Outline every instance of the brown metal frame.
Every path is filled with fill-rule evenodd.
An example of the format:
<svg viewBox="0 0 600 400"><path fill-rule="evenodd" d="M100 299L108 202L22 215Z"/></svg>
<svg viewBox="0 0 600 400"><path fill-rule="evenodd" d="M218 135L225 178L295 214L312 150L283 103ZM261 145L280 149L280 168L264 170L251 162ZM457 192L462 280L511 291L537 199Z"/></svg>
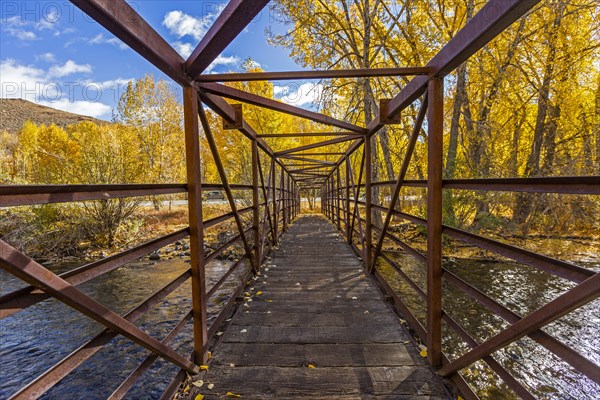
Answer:
<svg viewBox="0 0 600 400"><path fill-rule="evenodd" d="M187 175L187 183L164 184L2 186L0 207L183 193L188 195L189 227L57 276L6 243L0 240L0 266L32 286L0 296L0 318L5 318L52 296L107 326L105 330L20 390L13 398L34 398L42 395L116 336L122 334L152 352L111 395L112 399L122 398L159 355L182 368L161 398L172 397L186 372L197 372L197 365L207 361L208 343L228 314L245 285L243 281L211 326L207 326L206 302L235 270L249 262L248 277L259 270L263 260L300 211L301 191L321 187L321 213L332 220L415 331L427 345L429 361L441 375L452 378L467 399L478 398L457 372L482 359L521 397L529 399L534 397L492 357L491 353L527 335L592 380L600 382L599 367L539 328L600 296L600 275L584 268L442 224L442 190L469 190L600 195L600 177L578 177L442 180L443 132L443 78L533 7L539 0L489 1L424 67L219 74L201 74L208 66L266 5L269 0L231 0L186 61L124 0L70 0L74 4L183 87ZM526 317L518 316L442 267L442 234L578 283L575 287ZM216 82L397 76L415 76L393 99L381 99L381 112L365 127L232 88ZM189 235L191 246L191 268L124 316L117 315L78 290L77 286ZM372 182L373 137L386 123L397 123L399 113L425 94L397 180ZM458 288L512 325L483 343L478 343L442 307L442 280ZM202 103L223 118L224 126L237 130L250 140L252 159L252 184L229 184ZM150 337L132 323L191 277L192 285L192 310L160 341ZM331 132L259 134L243 119L242 107L227 103L226 98L304 118L344 130ZM427 325L423 326L377 270L378 261L388 263L427 304ZM427 254L422 254L389 232L389 226L394 216L428 228ZM246 251L207 293L205 281L205 264L239 241ZM428 180L404 180L425 115L428 119ZM427 270L427 287L424 291L386 254L386 239L421 262ZM401 187L419 187L427 190L427 220L396 209ZM205 257L203 249L204 229L234 219L238 234ZM202 221L202 190L224 190L232 211L209 220ZM200 182L199 126L203 129L221 180L220 185ZM443 322L458 334L472 349L456 360L448 360L441 348ZM193 322L194 350L191 358L180 356L168 344L189 321ZM324 141L274 152L263 138L326 136ZM375 203L373 187L393 186L389 207ZM252 206L238 208L232 190L252 191ZM352 141L345 152L330 148L312 154L304 151L334 145ZM387 213L382 227L373 226L372 215L376 212ZM354 153L363 148L355 182ZM252 212L252 226L245 226L240 215ZM261 151L270 167L266 180L261 162ZM360 189L365 188L365 202L359 199ZM337 161L328 160L328 156L339 156ZM247 237L252 231L252 246Z"/></svg>

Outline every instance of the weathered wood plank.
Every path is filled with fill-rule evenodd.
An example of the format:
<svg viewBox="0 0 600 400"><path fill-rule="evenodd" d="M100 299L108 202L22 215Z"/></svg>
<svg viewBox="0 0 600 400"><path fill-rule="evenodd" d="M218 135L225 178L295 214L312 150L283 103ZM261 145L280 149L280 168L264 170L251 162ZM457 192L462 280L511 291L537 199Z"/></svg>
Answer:
<svg viewBox="0 0 600 400"><path fill-rule="evenodd" d="M425 358L421 357L399 319L346 243L325 219L313 216L299 218L283 236L280 246L266 262L260 274L251 280L245 290L245 295L231 321L224 327L208 370L196 378L206 382L202 389L192 386L187 398L192 400L199 392L209 399L225 398L228 391L249 399L294 399L298 398L325 399L447 399L444 387L434 375ZM210 383L215 385L210 390L205 387Z"/></svg>
<svg viewBox="0 0 600 400"><path fill-rule="evenodd" d="M362 394L379 395L395 395L397 399L406 396L441 396L443 392L427 368L410 366L380 367L337 367L313 368L261 367L234 367L224 366L209 370L202 380L216 383L212 391L204 391L203 394L213 396L208 398L219 398L229 391L251 399L277 399L312 398L313 394L341 399L346 398L361 398Z"/></svg>
<svg viewBox="0 0 600 400"><path fill-rule="evenodd" d="M305 367L310 363L318 367L382 366L426 366L426 361L420 356L404 351L404 343L368 344L361 343L343 344L308 344L304 345L290 344L263 344L229 343L216 353L213 364L220 365L258 366Z"/></svg>

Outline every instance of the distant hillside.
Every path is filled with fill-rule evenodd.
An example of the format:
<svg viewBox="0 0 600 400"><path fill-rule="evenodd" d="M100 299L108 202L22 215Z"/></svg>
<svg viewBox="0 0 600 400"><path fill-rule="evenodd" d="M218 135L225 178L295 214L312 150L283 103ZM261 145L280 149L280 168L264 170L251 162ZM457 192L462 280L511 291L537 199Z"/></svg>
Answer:
<svg viewBox="0 0 600 400"><path fill-rule="evenodd" d="M37 124L55 124L59 126L65 126L83 121L89 121L101 124L106 124L107 122L90 117L67 112L55 109L50 107L39 105L23 99L6 99L2 98L0 101L0 131L7 131L10 133L15 133L19 131L23 125L25 121L29 120Z"/></svg>

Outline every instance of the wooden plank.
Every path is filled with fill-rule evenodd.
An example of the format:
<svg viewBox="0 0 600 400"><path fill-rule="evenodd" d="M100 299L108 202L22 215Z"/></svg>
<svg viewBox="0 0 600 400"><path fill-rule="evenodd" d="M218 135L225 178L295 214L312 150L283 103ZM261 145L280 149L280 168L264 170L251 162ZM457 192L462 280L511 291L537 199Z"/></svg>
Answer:
<svg viewBox="0 0 600 400"><path fill-rule="evenodd" d="M303 367L309 362L322 367L379 366L383 365L392 366L427 366L425 359L412 352L405 351L405 344L400 343L370 344L359 343L343 344L308 344L304 345L296 344L258 344L250 346L244 343L230 343L221 350L215 353L212 363L218 365L224 365L228 366L232 363L237 366L267 366L272 365L294 367Z"/></svg>
<svg viewBox="0 0 600 400"><path fill-rule="evenodd" d="M226 367L210 369L203 379L214 383L215 387L210 391L204 391L207 399L220 398L228 392L239 394L245 399L277 399L312 398L315 393L322 397L327 395L337 399L362 398L360 394L379 395L392 395L397 399L416 395L442 398L443 392L428 369L411 366L375 367L333 367L299 368L277 367Z"/></svg>
<svg viewBox="0 0 600 400"><path fill-rule="evenodd" d="M271 326L282 326L286 327L303 326L311 327L316 326L342 326L367 327L371 325L395 324L399 320L387 310L376 310L365 313L362 308L356 308L350 312L326 313L317 314L307 313L300 313L278 312L277 306L272 313L244 313L238 316L232 322L232 326L241 326L243 327L252 325ZM405 341L408 337L403 336Z"/></svg>
<svg viewBox="0 0 600 400"><path fill-rule="evenodd" d="M206 373L198 378L215 385L212 390L198 390L193 386L187 397L193 399L200 391L207 399L223 397L229 391L250 399L303 398L355 399L444 398L444 390L424 357L420 356L410 336L363 267L341 235L321 216L300 216L289 228L279 246L266 261L260 275L253 278L245 289L244 300L227 326L221 328L220 344L213 351L213 358ZM316 368L307 368L310 363Z"/></svg>

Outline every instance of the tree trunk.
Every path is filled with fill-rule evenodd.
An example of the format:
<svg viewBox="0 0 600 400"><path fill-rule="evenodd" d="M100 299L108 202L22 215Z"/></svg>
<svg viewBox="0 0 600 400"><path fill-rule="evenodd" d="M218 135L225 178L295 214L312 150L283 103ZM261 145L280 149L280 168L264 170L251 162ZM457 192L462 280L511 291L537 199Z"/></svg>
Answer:
<svg viewBox="0 0 600 400"><path fill-rule="evenodd" d="M542 84L538 92L538 106L533 140L526 164L524 173L525 177L531 177L539 175L540 171L540 160L542 147L544 140L544 133L546 129L546 118L548 113L550 89L554 73L554 66L556 55L556 44L558 32L562 19L564 9L564 5L560 5L549 33L549 47ZM528 219L532 211L534 206L531 195L525 194L518 194L512 221L518 224L524 224Z"/></svg>

